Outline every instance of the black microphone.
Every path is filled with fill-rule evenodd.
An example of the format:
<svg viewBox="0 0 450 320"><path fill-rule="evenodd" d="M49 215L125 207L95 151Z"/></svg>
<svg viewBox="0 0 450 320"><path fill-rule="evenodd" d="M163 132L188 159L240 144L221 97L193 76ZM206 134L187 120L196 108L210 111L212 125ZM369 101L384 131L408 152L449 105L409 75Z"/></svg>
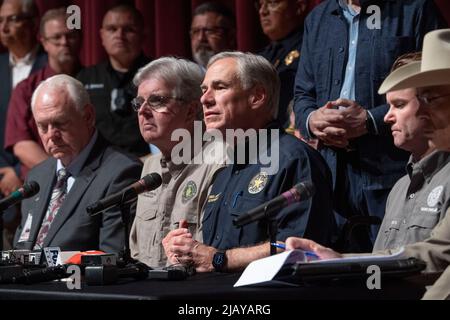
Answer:
<svg viewBox="0 0 450 320"><path fill-rule="evenodd" d="M152 173L145 176L122 191L116 193L100 200L93 204L87 207L86 210L90 216L94 216L100 212L122 203L126 203L135 200L139 194L144 192L153 190L157 188L162 184L162 180L161 176L157 173Z"/></svg>
<svg viewBox="0 0 450 320"><path fill-rule="evenodd" d="M278 212L279 210L292 204L309 198L313 196L315 192L315 188L312 182L303 182L296 185L294 187L269 201L241 215L233 220L233 224L237 227L240 227L261 219L265 217L267 218Z"/></svg>
<svg viewBox="0 0 450 320"><path fill-rule="evenodd" d="M13 192L7 197L1 200L0 201L0 212L23 200L24 199L31 197L35 195L39 192L40 188L39 184L37 182L33 181L28 181L30 182L26 183L21 187L15 191Z"/></svg>

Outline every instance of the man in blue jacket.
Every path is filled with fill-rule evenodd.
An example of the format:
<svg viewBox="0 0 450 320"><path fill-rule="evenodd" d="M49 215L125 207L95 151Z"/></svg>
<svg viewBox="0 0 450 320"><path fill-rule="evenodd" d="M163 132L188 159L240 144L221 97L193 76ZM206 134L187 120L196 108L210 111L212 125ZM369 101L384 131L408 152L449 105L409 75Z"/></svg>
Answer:
<svg viewBox="0 0 450 320"><path fill-rule="evenodd" d="M327 0L316 7L306 19L302 53L294 87L296 124L305 138L318 138L320 142L319 149L326 160L333 174L335 208L340 217L371 216L383 217L388 194L393 185L403 174L408 154L395 148L388 126L382 121L389 107L383 97L377 94L377 89L387 75L392 64L397 57L405 52L420 51L424 35L429 31L444 26L443 21L439 15L433 1L426 0L388 1L361 0L357 1ZM340 250L365 251L370 250L378 231L376 226L370 230L359 229L355 234L355 240ZM343 217L339 223L345 223Z"/></svg>

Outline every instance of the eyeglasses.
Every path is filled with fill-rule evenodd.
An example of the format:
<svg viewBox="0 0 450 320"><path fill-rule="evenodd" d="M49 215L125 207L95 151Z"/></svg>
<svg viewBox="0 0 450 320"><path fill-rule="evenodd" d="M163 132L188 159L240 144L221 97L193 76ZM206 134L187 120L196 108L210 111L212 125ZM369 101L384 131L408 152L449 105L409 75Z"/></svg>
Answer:
<svg viewBox="0 0 450 320"><path fill-rule="evenodd" d="M220 37L226 30L226 28L222 27L213 27L209 28L192 28L190 31L190 35L192 38L196 38L200 36L201 36L204 32L207 37Z"/></svg>
<svg viewBox="0 0 450 320"><path fill-rule="evenodd" d="M260 11L261 8L265 6L269 11L273 11L277 10L282 1L278 0L259 0L254 2L255 7L257 11Z"/></svg>
<svg viewBox="0 0 450 320"><path fill-rule="evenodd" d="M72 32L63 33L59 33L52 36L46 37L42 37L47 41L48 41L53 44L56 45L60 44L64 38L68 41L74 41L79 38L79 33L76 31L70 31Z"/></svg>
<svg viewBox="0 0 450 320"><path fill-rule="evenodd" d="M151 95L146 99L144 98L139 96L133 99L131 102L132 107L135 112L139 112L142 107L143 107L145 103L154 111L158 112L162 112L163 110L162 109L167 105L170 100L174 100L183 101L185 100L179 98L170 96Z"/></svg>
<svg viewBox="0 0 450 320"><path fill-rule="evenodd" d="M7 24L12 24L10 23L16 24L20 22L25 20L32 19L33 17L26 15L9 15L11 16L1 17L0 18L0 24L6 23Z"/></svg>
<svg viewBox="0 0 450 320"><path fill-rule="evenodd" d="M419 95L417 95L417 98L419 101L421 103L428 106L432 104L432 102L436 100L441 98L450 96L450 94L447 94L438 96L430 97Z"/></svg>

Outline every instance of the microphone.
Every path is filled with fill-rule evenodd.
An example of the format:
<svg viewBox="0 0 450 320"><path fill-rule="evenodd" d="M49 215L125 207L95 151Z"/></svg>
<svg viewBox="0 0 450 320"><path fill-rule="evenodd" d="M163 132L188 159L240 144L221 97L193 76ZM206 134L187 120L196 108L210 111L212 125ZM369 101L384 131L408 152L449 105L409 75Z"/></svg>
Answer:
<svg viewBox="0 0 450 320"><path fill-rule="evenodd" d="M31 197L35 195L39 192L40 188L39 184L37 182L33 181L28 181L30 182L26 183L21 187L15 191L13 192L7 197L1 200L0 201L0 212L23 200L24 199Z"/></svg>
<svg viewBox="0 0 450 320"><path fill-rule="evenodd" d="M116 193L100 200L91 205L86 208L87 213L91 216L95 215L114 206L132 201L136 199L139 194L144 192L153 190L157 188L162 184L162 180L161 176L157 173L152 173L145 176L122 191Z"/></svg>
<svg viewBox="0 0 450 320"><path fill-rule="evenodd" d="M281 209L288 206L292 205L294 203L305 200L313 196L315 192L314 185L310 181L306 182L303 182L296 185L292 188L278 196L259 206L246 212L233 220L233 224L237 227L241 227L250 223L261 219L265 217L269 217L276 213Z"/></svg>

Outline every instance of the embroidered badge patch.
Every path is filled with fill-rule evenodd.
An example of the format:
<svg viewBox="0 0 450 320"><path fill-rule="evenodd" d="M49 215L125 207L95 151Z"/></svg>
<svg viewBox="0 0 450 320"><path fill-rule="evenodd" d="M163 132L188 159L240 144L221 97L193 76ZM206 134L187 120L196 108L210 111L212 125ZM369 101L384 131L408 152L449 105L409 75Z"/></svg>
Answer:
<svg viewBox="0 0 450 320"><path fill-rule="evenodd" d="M197 193L197 187L194 181L189 181L186 185L182 193L182 202L185 203L192 199Z"/></svg>
<svg viewBox="0 0 450 320"><path fill-rule="evenodd" d="M268 176L267 173L263 172L261 172L252 179L249 184L248 188L248 192L251 194L256 194L260 192L264 189L267 184L268 180Z"/></svg>
<svg viewBox="0 0 450 320"><path fill-rule="evenodd" d="M287 66L291 65L294 61L296 59L300 57L300 54L298 50L294 50L290 52L289 52L287 56L286 56L284 61L286 66Z"/></svg>
<svg viewBox="0 0 450 320"><path fill-rule="evenodd" d="M427 205L430 207L435 207L438 203L441 197L441 195L443 191L443 186L438 186L431 191L427 199Z"/></svg>

